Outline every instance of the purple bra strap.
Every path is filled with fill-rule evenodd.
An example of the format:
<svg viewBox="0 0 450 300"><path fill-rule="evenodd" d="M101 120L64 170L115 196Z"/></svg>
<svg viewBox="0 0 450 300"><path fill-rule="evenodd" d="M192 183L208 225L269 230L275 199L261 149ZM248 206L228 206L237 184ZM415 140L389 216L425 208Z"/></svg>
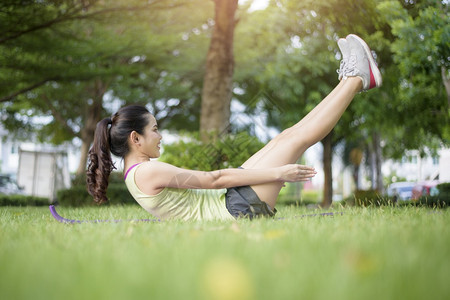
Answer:
<svg viewBox="0 0 450 300"><path fill-rule="evenodd" d="M126 172L124 176L124 180L126 180L127 176L131 169L135 167L141 163L137 163L137 164L132 165Z"/></svg>

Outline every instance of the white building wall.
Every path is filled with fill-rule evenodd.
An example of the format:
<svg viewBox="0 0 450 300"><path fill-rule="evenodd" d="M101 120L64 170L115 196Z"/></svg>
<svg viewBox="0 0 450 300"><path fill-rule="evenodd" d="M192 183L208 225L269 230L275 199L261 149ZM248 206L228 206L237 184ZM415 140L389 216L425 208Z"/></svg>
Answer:
<svg viewBox="0 0 450 300"><path fill-rule="evenodd" d="M439 151L440 156L439 165L439 180L442 182L450 182L450 149L443 149Z"/></svg>
<svg viewBox="0 0 450 300"><path fill-rule="evenodd" d="M2 137L1 128L0 130L0 173L6 174L10 174L14 175L17 171L18 165L18 144L8 139L3 139Z"/></svg>
<svg viewBox="0 0 450 300"><path fill-rule="evenodd" d="M394 176L398 178L403 178L407 181L415 182L433 179L439 175L440 169L439 165L443 157L432 157L428 156L423 158L421 158L417 150L411 150L406 152L404 157L399 161L389 160L385 161L383 165L382 170L384 176Z"/></svg>

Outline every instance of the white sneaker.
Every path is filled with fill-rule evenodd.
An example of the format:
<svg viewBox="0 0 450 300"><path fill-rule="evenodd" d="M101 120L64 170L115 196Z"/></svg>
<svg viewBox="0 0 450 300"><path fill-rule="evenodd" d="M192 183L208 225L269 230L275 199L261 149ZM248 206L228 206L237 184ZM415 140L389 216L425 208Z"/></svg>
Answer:
<svg viewBox="0 0 450 300"><path fill-rule="evenodd" d="M377 87L381 86L382 82L382 77L380 72L373 57L370 49L363 39L353 34L351 34L346 37L348 47L350 50L350 55L345 67L343 71L343 77L358 77L362 79L363 85L363 91L365 91Z"/></svg>

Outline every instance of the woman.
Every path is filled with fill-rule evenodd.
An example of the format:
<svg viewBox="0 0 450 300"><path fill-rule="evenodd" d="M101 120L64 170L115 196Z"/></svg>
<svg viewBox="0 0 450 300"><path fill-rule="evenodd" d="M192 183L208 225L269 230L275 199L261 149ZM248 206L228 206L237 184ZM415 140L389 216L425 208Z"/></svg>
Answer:
<svg viewBox="0 0 450 300"><path fill-rule="evenodd" d="M226 169L209 172L182 169L168 164L149 159L159 157L161 137L155 118L143 106L128 106L121 109L110 118L106 118L98 123L92 148L89 153L90 160L87 173L88 190L96 202L105 202L109 175L113 168L111 153L124 159L125 183L131 194L142 207L155 216L162 219L205 220L215 219L230 220L241 217L273 216L276 212L275 205L280 190L285 182L294 182L310 180L316 173L313 167L294 164L306 149L322 139L330 132L354 97L358 92L380 86L382 81L380 73L366 43L356 35L350 35L343 39L339 39L338 44L343 56L338 74L340 82L329 95L298 123L282 132L246 161L237 169Z"/></svg>

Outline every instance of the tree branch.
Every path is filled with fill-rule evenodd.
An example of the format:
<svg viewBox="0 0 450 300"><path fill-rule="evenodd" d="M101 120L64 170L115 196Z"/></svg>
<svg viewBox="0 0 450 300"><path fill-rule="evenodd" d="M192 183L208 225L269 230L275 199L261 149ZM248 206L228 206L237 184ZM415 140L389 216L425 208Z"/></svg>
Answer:
<svg viewBox="0 0 450 300"><path fill-rule="evenodd" d="M68 125L67 121L61 114L57 108L50 102L48 98L45 94L41 96L46 102L49 108L52 113L53 117L65 128L74 136L78 136L78 133L74 132L73 128L72 128Z"/></svg>
<svg viewBox="0 0 450 300"><path fill-rule="evenodd" d="M4 97L0 98L0 103L9 101L13 99L17 96L23 93L27 92L36 88L43 85L49 81L54 80L52 79L45 79L45 80L38 82L16 92Z"/></svg>
<svg viewBox="0 0 450 300"><path fill-rule="evenodd" d="M91 13L87 13L83 15L78 15L85 7L81 7L74 9L71 13L59 16L52 20L18 32L14 34L4 37L0 39L0 45L8 41L19 37L25 34L33 32L42 29L49 28L56 24L76 20L82 20L92 18L98 15L109 13L124 11L139 11L147 9L152 8L164 0L156 0L146 5L131 7L125 7L121 6L112 8L95 11ZM186 4L184 3L181 4L168 6L166 7L161 7L160 9L180 7Z"/></svg>
<svg viewBox="0 0 450 300"><path fill-rule="evenodd" d="M441 75L445 89L447 94L447 99L449 109L450 107L450 78L447 77L448 72L445 66L441 66Z"/></svg>
<svg viewBox="0 0 450 300"><path fill-rule="evenodd" d="M82 7L75 9L64 15L59 15L54 19L27 29L25 30L19 31L15 33L8 36L7 35L4 37L0 39L0 44L2 44L10 40L15 39L25 34L33 32L41 29L48 28L54 25L55 24L70 20L73 18L69 16L77 15L76 14L78 13L84 8Z"/></svg>

